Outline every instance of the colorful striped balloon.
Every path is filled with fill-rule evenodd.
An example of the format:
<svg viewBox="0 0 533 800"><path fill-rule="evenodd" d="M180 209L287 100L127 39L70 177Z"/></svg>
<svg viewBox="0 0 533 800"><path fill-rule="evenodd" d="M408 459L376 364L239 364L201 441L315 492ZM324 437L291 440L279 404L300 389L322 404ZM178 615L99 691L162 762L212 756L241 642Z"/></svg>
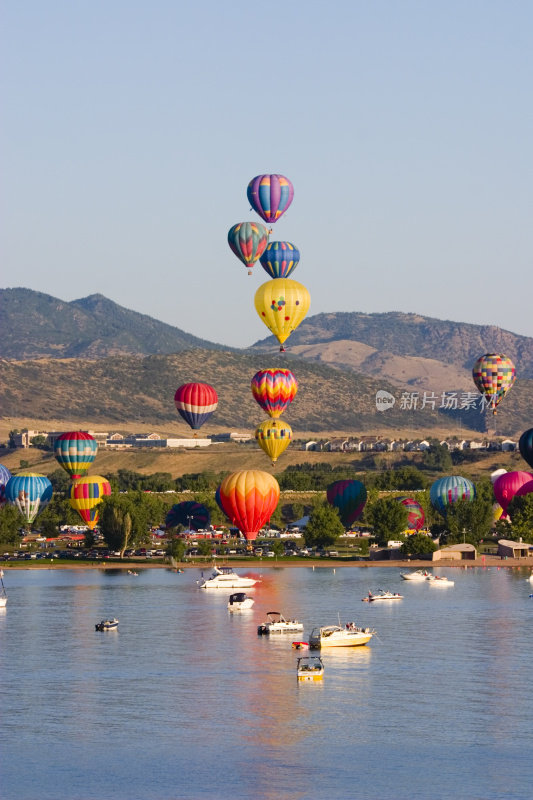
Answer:
<svg viewBox="0 0 533 800"><path fill-rule="evenodd" d="M12 476L7 483L5 489L5 495L6 501L17 508L24 516L28 524L32 523L38 514L44 510L51 500L53 493L52 485L48 478L40 474L27 472Z"/></svg>
<svg viewBox="0 0 533 800"><path fill-rule="evenodd" d="M232 251L248 268L248 274L252 275L252 268L256 261L261 257L264 252L268 242L268 232L265 226L260 223L250 222L243 222L235 225L228 231L228 243Z"/></svg>
<svg viewBox="0 0 533 800"><path fill-rule="evenodd" d="M254 177L250 182L247 188L247 197L253 209L267 222L271 223L276 222L288 208L292 202L294 194L294 189L291 181L281 174L265 174Z"/></svg>
<svg viewBox="0 0 533 800"><path fill-rule="evenodd" d="M300 252L294 245L289 242L283 241L273 241L268 244L263 254L260 258L260 262L263 268L271 278L286 278L297 268L300 258Z"/></svg>
<svg viewBox="0 0 533 800"><path fill-rule="evenodd" d="M417 532L423 527L425 520L425 515L422 507L415 499L408 497L396 497L395 499L401 503L408 511L407 528L410 530Z"/></svg>
<svg viewBox="0 0 533 800"><path fill-rule="evenodd" d="M241 532L248 541L254 540L258 532L270 518L275 510L279 500L280 490L277 480L271 474L258 470L243 470L229 475L222 483L220 487L220 501L225 514Z"/></svg>
<svg viewBox="0 0 533 800"><path fill-rule="evenodd" d="M8 482L12 475L8 468L1 464L0 465L0 508L7 502L5 496L5 488Z"/></svg>
<svg viewBox="0 0 533 800"><path fill-rule="evenodd" d="M476 496L476 490L474 484L469 480L461 476L448 476L437 480L430 486L430 501L435 509L445 516L447 511L450 506L462 500L473 501Z"/></svg>
<svg viewBox="0 0 533 800"><path fill-rule="evenodd" d="M82 477L74 480L71 487L70 494L70 506L77 511L91 531L96 525L98 521L98 507L104 496L111 495L111 486L107 479L98 475Z"/></svg>
<svg viewBox="0 0 533 800"><path fill-rule="evenodd" d="M327 501L333 506L338 509L341 520L346 528L355 522L361 514L366 503L367 497L367 493L366 488L363 483L357 480L339 480L327 487Z"/></svg>
<svg viewBox="0 0 533 800"><path fill-rule="evenodd" d="M289 445L292 439L292 429L288 424L276 419L267 419L255 429L255 438L263 451L271 458L272 464L276 462L278 457L284 452Z"/></svg>
<svg viewBox="0 0 533 800"><path fill-rule="evenodd" d="M98 447L97 443L93 436L85 432L79 431L62 433L54 442L54 454L57 461L73 479L86 475L96 456Z"/></svg>
<svg viewBox="0 0 533 800"><path fill-rule="evenodd" d="M181 416L193 430L199 429L211 416L217 408L218 402L218 395L214 388L208 384L204 383L195 382L185 384L179 387L176 392L174 399L177 410Z"/></svg>
<svg viewBox="0 0 533 800"><path fill-rule="evenodd" d="M298 384L296 378L289 369L271 368L258 371L251 380L251 388L254 399L267 414L273 418L279 417L293 400L298 390Z"/></svg>
<svg viewBox="0 0 533 800"><path fill-rule="evenodd" d="M497 413L496 408L515 381L516 375L515 367L511 359L501 354L492 353L484 355L477 359L472 371L474 383L480 392L487 398L488 404L493 410L493 414Z"/></svg>

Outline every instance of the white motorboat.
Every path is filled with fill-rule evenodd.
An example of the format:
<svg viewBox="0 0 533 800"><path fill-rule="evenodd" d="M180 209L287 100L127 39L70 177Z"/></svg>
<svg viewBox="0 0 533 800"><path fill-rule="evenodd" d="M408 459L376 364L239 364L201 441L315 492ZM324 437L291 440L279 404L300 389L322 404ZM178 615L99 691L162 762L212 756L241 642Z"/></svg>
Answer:
<svg viewBox="0 0 533 800"><path fill-rule="evenodd" d="M299 657L297 661L297 677L298 681L317 681L322 680L324 673L324 665L321 658L317 656L307 656L305 657Z"/></svg>
<svg viewBox="0 0 533 800"><path fill-rule="evenodd" d="M334 625L319 627L313 629L309 641L310 648L315 649L326 647L350 647L363 645L369 642L376 631L369 628L358 627L352 622L343 627L339 625Z"/></svg>
<svg viewBox="0 0 533 800"><path fill-rule="evenodd" d="M247 610L252 608L254 604L254 599L249 597L243 592L238 592L230 595L228 603L228 610L232 612L239 611Z"/></svg>
<svg viewBox="0 0 533 800"><path fill-rule="evenodd" d="M426 570L420 570L420 569L412 572L406 573L400 573L402 579L408 581L423 581L427 580L430 575Z"/></svg>
<svg viewBox="0 0 533 800"><path fill-rule="evenodd" d="M3 570L0 570L0 581L1 585L0 598L0 608L6 607L7 603L7 593L3 581L4 574Z"/></svg>
<svg viewBox="0 0 533 800"><path fill-rule="evenodd" d="M449 579L444 576L430 575L426 580L430 585L435 586L454 586L454 581Z"/></svg>
<svg viewBox="0 0 533 800"><path fill-rule="evenodd" d="M403 599L403 595L385 590L380 590L376 593L372 593L370 590L367 597L363 598L363 602L388 601L399 600Z"/></svg>
<svg viewBox="0 0 533 800"><path fill-rule="evenodd" d="M267 612L267 621L258 626L258 630L257 631L259 635L266 635L276 633L290 633L303 631L304 627L303 623L296 620L286 620L280 612Z"/></svg>
<svg viewBox="0 0 533 800"><path fill-rule="evenodd" d="M252 578L242 577L235 573L231 567L219 567L215 566L210 577L199 582L200 588L209 589L241 589L253 587L258 581Z"/></svg>
<svg viewBox="0 0 533 800"><path fill-rule="evenodd" d="M95 625L95 631L110 631L118 629L119 620L115 618L103 620Z"/></svg>

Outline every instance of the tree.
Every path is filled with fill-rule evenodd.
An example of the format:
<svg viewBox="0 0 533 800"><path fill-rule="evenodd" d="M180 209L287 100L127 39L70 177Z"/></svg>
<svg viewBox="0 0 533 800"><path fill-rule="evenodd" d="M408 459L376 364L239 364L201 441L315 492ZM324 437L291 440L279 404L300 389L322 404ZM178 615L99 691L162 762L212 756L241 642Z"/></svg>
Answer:
<svg viewBox="0 0 533 800"><path fill-rule="evenodd" d="M436 546L430 537L424 534L415 534L407 537L401 546L400 551L403 555L409 555L407 556L417 555L421 556L436 551Z"/></svg>
<svg viewBox="0 0 533 800"><path fill-rule="evenodd" d="M515 496L510 502L507 510L511 520L511 527L513 539L521 537L524 542L533 543L533 492L522 496Z"/></svg>
<svg viewBox="0 0 533 800"><path fill-rule="evenodd" d="M18 509L14 505L7 504L0 512L0 545L17 545L19 541L19 537L18 530L25 525L25 519Z"/></svg>
<svg viewBox="0 0 533 800"><path fill-rule="evenodd" d="M40 434L31 438L30 443L33 447L44 450L50 451L51 448L48 442L47 436Z"/></svg>
<svg viewBox="0 0 533 800"><path fill-rule="evenodd" d="M145 517L140 511L138 506L129 497L112 495L104 497L99 509L99 526L107 546L111 549L120 551L120 557L123 558L126 548L144 540L147 534Z"/></svg>
<svg viewBox="0 0 533 800"><path fill-rule="evenodd" d="M422 465L424 469L440 472L450 471L453 465L451 456L448 449L442 445L436 440L431 440L430 447L423 453Z"/></svg>
<svg viewBox="0 0 533 800"><path fill-rule="evenodd" d="M344 533L344 528L339 516L338 510L325 501L315 501L309 520L303 532L303 536L306 546L311 547L326 547L334 544L339 536Z"/></svg>
<svg viewBox="0 0 533 800"><path fill-rule="evenodd" d="M367 517L370 523L373 527L374 535L378 544L384 547L389 539L398 539L407 526L408 512L405 506L397 500L392 498L383 498L377 500L368 511Z"/></svg>
<svg viewBox="0 0 533 800"><path fill-rule="evenodd" d="M183 539L172 537L168 542L166 548L166 553L167 557L175 559L183 562L187 546Z"/></svg>
<svg viewBox="0 0 533 800"><path fill-rule="evenodd" d="M281 539L277 539L271 544L271 548L277 557L285 555L284 554L285 550L283 541Z"/></svg>
<svg viewBox="0 0 533 800"><path fill-rule="evenodd" d="M464 541L476 545L482 539L486 538L492 528L493 522L492 502L482 496L477 496L473 501L463 500L459 501L448 507L446 515L446 527L448 533L444 535L444 539L447 544L460 543Z"/></svg>
<svg viewBox="0 0 533 800"><path fill-rule="evenodd" d="M68 498L70 494L71 480L66 471L61 468L58 468L51 473L48 477L52 485L54 496L58 492L65 494Z"/></svg>

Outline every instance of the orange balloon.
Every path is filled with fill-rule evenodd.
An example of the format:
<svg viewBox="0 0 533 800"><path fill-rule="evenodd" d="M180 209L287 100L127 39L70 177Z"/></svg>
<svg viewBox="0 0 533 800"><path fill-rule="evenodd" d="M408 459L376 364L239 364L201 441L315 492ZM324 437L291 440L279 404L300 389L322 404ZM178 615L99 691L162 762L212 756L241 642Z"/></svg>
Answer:
<svg viewBox="0 0 533 800"><path fill-rule="evenodd" d="M243 470L232 474L223 481L220 487L220 501L224 511L228 517L239 529L247 541L252 541L257 537L257 533L270 518L277 506L280 495L280 489L277 481L271 474L258 470Z"/></svg>

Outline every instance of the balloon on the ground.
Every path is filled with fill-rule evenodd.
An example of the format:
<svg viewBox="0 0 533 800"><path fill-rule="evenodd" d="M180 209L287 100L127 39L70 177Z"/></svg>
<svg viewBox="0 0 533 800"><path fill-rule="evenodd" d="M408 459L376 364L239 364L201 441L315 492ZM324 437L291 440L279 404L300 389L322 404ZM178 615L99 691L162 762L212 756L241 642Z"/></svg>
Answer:
<svg viewBox="0 0 533 800"><path fill-rule="evenodd" d="M265 226L261 223L249 222L242 222L232 226L228 233L228 243L232 251L242 262L248 269L251 275L254 263L263 255L268 242L268 232Z"/></svg>
<svg viewBox="0 0 533 800"><path fill-rule="evenodd" d="M522 457L531 468L533 468L533 428L532 428L525 431L521 436L519 440L519 450Z"/></svg>
<svg viewBox="0 0 533 800"><path fill-rule="evenodd" d="M408 497L396 497L395 499L401 503L406 508L408 513L407 526L408 530L418 531L423 527L425 520L425 514L421 505L415 499Z"/></svg>
<svg viewBox="0 0 533 800"><path fill-rule="evenodd" d="M9 479L13 476L8 468L1 464L0 465L0 508L7 502L5 496L5 488Z"/></svg>
<svg viewBox="0 0 533 800"><path fill-rule="evenodd" d="M255 295L255 308L262 321L281 344L281 350L284 350L283 344L290 335L304 319L310 306L310 295L305 286L291 279L279 278L267 282L259 287Z"/></svg>
<svg viewBox="0 0 533 800"><path fill-rule="evenodd" d="M492 472L490 476L491 483L494 485L494 484L498 478L502 475L507 473L506 469L501 468Z"/></svg>
<svg viewBox="0 0 533 800"><path fill-rule="evenodd" d="M218 402L218 397L217 393L213 387L205 383L193 382L182 385L178 388L174 397L176 408L181 416L193 430L199 429L211 416L217 408Z"/></svg>
<svg viewBox="0 0 533 800"><path fill-rule="evenodd" d="M252 393L256 401L260 406L270 417L275 418L279 417L294 398L298 389L298 384L296 378L290 370L277 368L259 370L252 379L251 384Z"/></svg>
<svg viewBox="0 0 533 800"><path fill-rule="evenodd" d="M499 503L495 502L492 505L492 524L494 524L501 519L507 519L506 515L504 515L503 510Z"/></svg>
<svg viewBox="0 0 533 800"><path fill-rule="evenodd" d="M286 450L292 439L292 429L288 424L278 419L267 419L258 426L255 431L255 438L263 451L270 457L273 464L276 462L278 457Z"/></svg>
<svg viewBox="0 0 533 800"><path fill-rule="evenodd" d="M47 477L37 473L25 472L11 477L8 481L5 488L5 495L6 501L17 508L23 515L27 523L31 524L39 513L43 511L49 503L53 494L52 484Z"/></svg>
<svg viewBox="0 0 533 800"><path fill-rule="evenodd" d="M271 278L287 278L296 268L300 259L300 252L292 243L284 241L273 241L268 244L263 254L260 258L260 262L263 268Z"/></svg>
<svg viewBox="0 0 533 800"><path fill-rule="evenodd" d="M280 490L277 480L271 474L258 470L242 470L229 475L222 483L220 487L220 500L225 513L232 522L241 532L248 541L254 540L258 532L270 519L275 510L279 500Z"/></svg>
<svg viewBox="0 0 533 800"><path fill-rule="evenodd" d="M362 482L355 480L343 480L337 481L327 487L327 499L330 504L338 509L341 521L345 527L348 527L358 519L362 512L366 503L367 497L367 493L366 488Z"/></svg>
<svg viewBox="0 0 533 800"><path fill-rule="evenodd" d="M104 497L111 495L111 487L109 482L106 478L96 475L92 475L74 479L70 489L70 504L73 509L76 510L89 529L93 530L97 523L99 517L98 506Z"/></svg>
<svg viewBox="0 0 533 800"><path fill-rule="evenodd" d="M263 174L255 177L250 181L247 190L247 196L251 206L262 219L270 223L276 222L288 208L292 202L294 194L293 186L290 180L281 174Z"/></svg>
<svg viewBox="0 0 533 800"><path fill-rule="evenodd" d="M56 459L60 465L73 479L86 475L96 456L98 447L97 443L93 436L85 432L79 431L62 433L54 442L54 454Z"/></svg>
<svg viewBox="0 0 533 800"><path fill-rule="evenodd" d="M515 381L516 371L512 360L503 354L489 353L478 358L472 370L473 380L480 393L486 397L488 406L492 408L495 415L496 408Z"/></svg>
<svg viewBox="0 0 533 800"><path fill-rule="evenodd" d="M188 529L197 531L201 529L206 529L210 524L210 513L206 506L194 501L186 501L173 505L168 512L165 519L165 525L167 529L174 528L180 525Z"/></svg>
<svg viewBox="0 0 533 800"><path fill-rule="evenodd" d="M433 507L443 515L445 516L449 507L460 501L471 501L475 499L476 491L474 484L469 480L461 476L448 476L437 480L430 486L430 500Z"/></svg>
<svg viewBox="0 0 533 800"><path fill-rule="evenodd" d="M505 514L507 511L507 507L520 488L525 484L533 480L533 474L525 471L511 471L502 475L495 481L493 489L495 498L502 508Z"/></svg>

